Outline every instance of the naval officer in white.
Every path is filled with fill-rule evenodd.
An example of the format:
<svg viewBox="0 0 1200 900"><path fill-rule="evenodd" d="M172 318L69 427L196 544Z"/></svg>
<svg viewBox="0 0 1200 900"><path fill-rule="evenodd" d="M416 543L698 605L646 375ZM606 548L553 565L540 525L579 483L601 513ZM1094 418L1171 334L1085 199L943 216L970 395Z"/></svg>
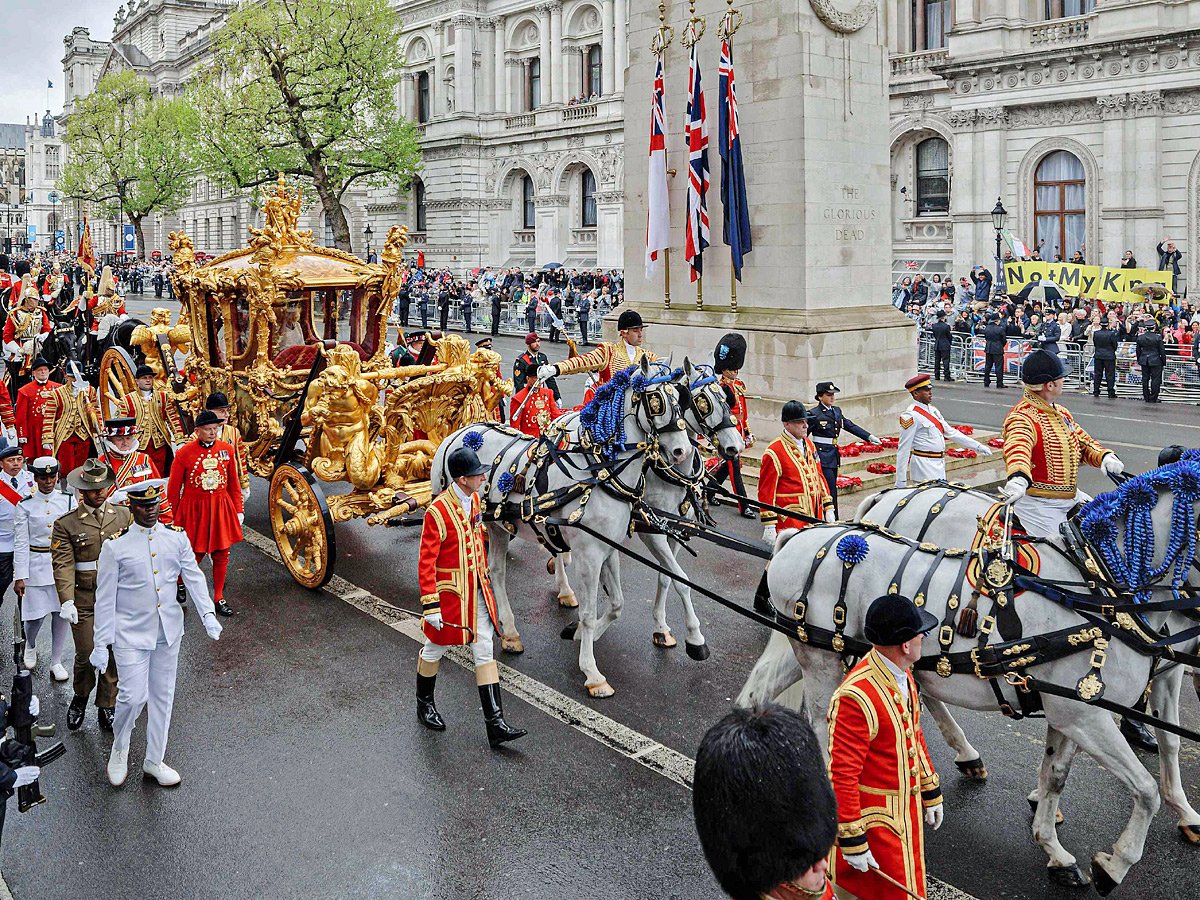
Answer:
<svg viewBox="0 0 1200 900"><path fill-rule="evenodd" d="M217 640L223 628L216 619L207 584L197 564L187 535L179 527L158 523L159 506L166 490L162 479L142 482L126 489L133 521L129 527L105 541L98 561L92 665L102 673L107 669L110 644L120 673L114 725L114 739L107 770L110 783L118 787L126 780L130 737L136 720L147 706L147 748L142 771L164 786L178 785L182 776L163 761L172 710L179 650L184 630L184 608L176 600L176 584L180 574L210 638Z"/></svg>
<svg viewBox="0 0 1200 900"><path fill-rule="evenodd" d="M991 449L950 426L938 408L932 404L933 391L929 375L919 375L906 382L905 386L913 398L913 402L899 418L900 430L896 462L895 487L906 487L909 483L918 484L925 481L946 480L945 456L947 438L984 456L993 455Z"/></svg>

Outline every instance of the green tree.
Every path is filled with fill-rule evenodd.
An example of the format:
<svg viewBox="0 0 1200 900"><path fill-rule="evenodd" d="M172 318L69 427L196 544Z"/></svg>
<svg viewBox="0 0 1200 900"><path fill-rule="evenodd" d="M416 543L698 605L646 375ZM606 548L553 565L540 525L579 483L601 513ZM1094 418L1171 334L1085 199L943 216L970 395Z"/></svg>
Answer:
<svg viewBox="0 0 1200 900"><path fill-rule="evenodd" d="M100 206L108 216L124 218L136 228L137 255L144 260L146 253L143 219L152 213L169 213L179 209L189 193L191 165L185 147L190 108L180 100L154 96L147 81L130 70L104 76L93 93L78 102L68 121L65 139L69 150L58 187L69 197Z"/></svg>
<svg viewBox="0 0 1200 900"><path fill-rule="evenodd" d="M402 118L397 101L402 56L398 15L387 0L257 0L236 6L214 39L215 60L192 85L188 97L194 111L193 155L200 170L230 188L241 190L273 181L280 172L312 183L339 249L351 251L351 237L341 200L352 186L407 185L421 164L416 130Z"/></svg>

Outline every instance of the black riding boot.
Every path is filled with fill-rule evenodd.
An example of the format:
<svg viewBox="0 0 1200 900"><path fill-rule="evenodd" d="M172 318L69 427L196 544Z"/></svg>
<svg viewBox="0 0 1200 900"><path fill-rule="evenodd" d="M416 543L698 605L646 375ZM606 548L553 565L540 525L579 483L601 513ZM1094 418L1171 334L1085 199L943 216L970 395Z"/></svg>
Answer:
<svg viewBox="0 0 1200 900"><path fill-rule="evenodd" d="M488 739L491 746L496 747L503 743L517 739L526 735L526 730L511 728L504 719L500 692L498 682L479 686L479 691L487 732Z"/></svg>
<svg viewBox="0 0 1200 900"><path fill-rule="evenodd" d="M754 610L763 616L773 617L775 610L771 601L767 578L767 571L765 570L756 589L754 599Z"/></svg>
<svg viewBox="0 0 1200 900"><path fill-rule="evenodd" d="M1146 724L1126 718L1121 718L1120 731L1130 745L1136 749L1140 749L1150 752L1158 752L1158 742L1154 733Z"/></svg>
<svg viewBox="0 0 1200 900"><path fill-rule="evenodd" d="M434 703L434 695L436 675L425 676L418 673L416 688L418 720L426 727L432 730L441 731L445 730L446 726Z"/></svg>

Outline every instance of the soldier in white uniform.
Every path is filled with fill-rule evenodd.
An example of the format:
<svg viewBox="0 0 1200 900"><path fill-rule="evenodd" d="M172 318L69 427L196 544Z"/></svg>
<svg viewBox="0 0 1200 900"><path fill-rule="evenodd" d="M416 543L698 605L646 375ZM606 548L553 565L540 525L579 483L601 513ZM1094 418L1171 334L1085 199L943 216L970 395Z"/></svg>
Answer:
<svg viewBox="0 0 1200 900"><path fill-rule="evenodd" d="M176 581L181 575L210 639L218 639L222 629L216 618L209 591L187 537L180 527L158 523L159 505L166 492L163 480L144 481L126 490L134 523L104 542L98 562L92 665L103 674L108 665L110 644L120 673L114 728L114 741L106 770L112 786L123 785L127 775L130 737L136 720L147 706L147 749L142 771L166 787L179 784L182 776L163 761L172 711L179 649L184 630L184 608L176 600Z"/></svg>
<svg viewBox="0 0 1200 900"><path fill-rule="evenodd" d="M945 464L946 438L986 456L993 455L991 449L950 426L940 411L931 403L933 393L930 376L920 375L909 380L905 386L915 401L899 418L900 429L895 478L895 486L900 487L932 480L943 480L947 478Z"/></svg>
<svg viewBox="0 0 1200 900"><path fill-rule="evenodd" d="M14 519L14 552L13 559L14 591L20 599L22 618L26 635L25 668L32 671L39 661L35 645L41 626L47 617L51 618L52 644L51 677L56 682L67 681L68 673L61 660L69 631L69 622L61 616L50 551L51 533L55 520L76 507L74 496L57 489L59 466L58 460L50 455L34 459L31 469L38 489L16 505Z"/></svg>
<svg viewBox="0 0 1200 900"><path fill-rule="evenodd" d="M13 560L15 540L14 527L16 506L33 491L33 477L24 467L23 454L15 442L0 448L0 598L4 597L13 579Z"/></svg>

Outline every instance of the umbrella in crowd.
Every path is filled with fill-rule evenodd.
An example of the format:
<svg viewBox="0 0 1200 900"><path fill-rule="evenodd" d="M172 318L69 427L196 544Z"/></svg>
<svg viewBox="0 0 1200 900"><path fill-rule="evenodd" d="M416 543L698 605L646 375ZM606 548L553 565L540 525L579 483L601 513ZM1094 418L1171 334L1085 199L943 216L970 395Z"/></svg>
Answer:
<svg viewBox="0 0 1200 900"><path fill-rule="evenodd" d="M1164 300L1169 296L1170 292L1164 285L1156 283L1142 283L1132 288L1132 292L1141 295L1147 300L1155 302L1160 302Z"/></svg>
<svg viewBox="0 0 1200 900"><path fill-rule="evenodd" d="M1035 302L1040 301L1044 305L1064 302L1068 295L1066 290L1054 282L1044 279L1027 285L1016 295L1027 302Z"/></svg>
<svg viewBox="0 0 1200 900"><path fill-rule="evenodd" d="M550 270L564 267L562 263L555 262L545 264L542 268L545 270Z"/></svg>

